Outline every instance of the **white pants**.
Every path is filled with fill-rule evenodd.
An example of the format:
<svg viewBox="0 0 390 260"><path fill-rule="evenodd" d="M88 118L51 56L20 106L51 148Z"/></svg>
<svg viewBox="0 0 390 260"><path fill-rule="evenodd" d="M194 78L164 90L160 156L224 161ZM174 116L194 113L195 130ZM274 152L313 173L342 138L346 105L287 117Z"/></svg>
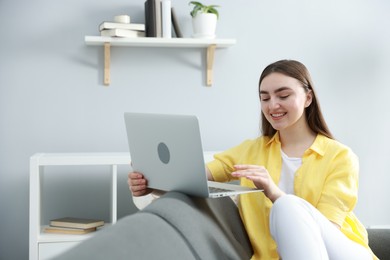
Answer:
<svg viewBox="0 0 390 260"><path fill-rule="evenodd" d="M318 259L345 260L352 259L356 260L365 259L373 259L368 249L346 237L337 227L322 215L319 211L306 201L294 195L285 195L276 200L271 210L270 219L270 230L273 238L276 242L278 247L278 253L283 260L298 260L307 259L314 260Z"/></svg>

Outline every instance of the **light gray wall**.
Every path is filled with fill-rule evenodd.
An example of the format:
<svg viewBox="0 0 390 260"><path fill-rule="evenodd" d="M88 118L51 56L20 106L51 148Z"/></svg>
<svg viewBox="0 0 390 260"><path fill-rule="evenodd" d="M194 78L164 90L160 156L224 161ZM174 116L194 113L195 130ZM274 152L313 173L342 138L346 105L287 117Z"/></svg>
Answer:
<svg viewBox="0 0 390 260"><path fill-rule="evenodd" d="M2 26L0 51L0 259L28 259L29 157L37 152L128 152L124 130L123 111L134 111L196 114L200 119L205 150L222 150L237 144L244 139L256 136L258 132L259 104L257 96L257 84L260 71L268 64L282 58L298 59L307 65L312 74L326 118L337 139L352 147L360 157L361 166L360 183L360 199L355 212L366 226L390 224L389 183L389 141L390 51L390 2L386 0L271 1L248 0L244 1L220 0L213 2L222 6L217 33L219 38L237 38L237 44L230 48L217 51L214 66L214 85L210 88L205 87L205 51L198 49L112 48L112 83L110 87L102 86L103 62L102 47L85 46L84 35L97 35L99 22L112 19L114 15L128 13L134 22L143 22L143 1L127 0L83 0L54 1L44 0L23 1L19 0L10 1L2 0L0 4L0 19ZM104 218L108 215L98 207L104 203L108 193L104 184L107 178L103 173L97 177L87 174L75 181L76 176L85 169L72 169L68 170L52 169L60 172L57 179L49 174L45 180L52 200L44 200L46 206L45 219L50 218L59 212L64 214L68 208ZM124 167L119 178L119 216L130 214L135 211L125 183L128 169ZM184 35L189 37L191 33L188 1L175 0L172 5L176 8ZM78 195L85 197L87 208L81 204L59 206L62 199L75 201Z"/></svg>

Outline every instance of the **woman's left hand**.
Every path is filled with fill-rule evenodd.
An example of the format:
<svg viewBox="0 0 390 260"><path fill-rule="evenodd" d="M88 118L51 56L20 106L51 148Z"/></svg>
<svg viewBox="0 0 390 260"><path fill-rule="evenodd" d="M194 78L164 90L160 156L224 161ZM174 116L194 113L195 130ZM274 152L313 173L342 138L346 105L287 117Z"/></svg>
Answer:
<svg viewBox="0 0 390 260"><path fill-rule="evenodd" d="M285 193L275 184L266 168L262 166L254 165L235 165L235 171L230 174L235 177L242 178L246 178L253 181L253 182L258 189L264 189L264 194L273 202Z"/></svg>

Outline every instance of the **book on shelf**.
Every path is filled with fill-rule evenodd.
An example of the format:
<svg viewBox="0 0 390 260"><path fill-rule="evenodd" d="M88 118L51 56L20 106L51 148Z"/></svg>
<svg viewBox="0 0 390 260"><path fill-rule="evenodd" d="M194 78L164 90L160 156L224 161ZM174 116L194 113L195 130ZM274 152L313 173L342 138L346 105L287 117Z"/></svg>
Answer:
<svg viewBox="0 0 390 260"><path fill-rule="evenodd" d="M155 19L156 33L156 37L162 37L162 12L162 8L161 6L162 0L154 0L155 4Z"/></svg>
<svg viewBox="0 0 390 260"><path fill-rule="evenodd" d="M155 1L153 0L146 0L144 5L145 7L145 11L144 9L145 15L145 24L146 36L149 37L157 37L156 24L156 10Z"/></svg>
<svg viewBox="0 0 390 260"><path fill-rule="evenodd" d="M172 6L172 0L146 0L144 4L145 25L145 29L146 37L153 37L172 38L173 29L177 38L182 38L183 36L181 31L179 27L178 20L174 9Z"/></svg>
<svg viewBox="0 0 390 260"><path fill-rule="evenodd" d="M108 30L103 30L100 32L101 36L120 37L128 38L145 37L145 32L141 31L132 30L124 29L106 29Z"/></svg>
<svg viewBox="0 0 390 260"><path fill-rule="evenodd" d="M171 11L171 1L169 0L162 0L161 3L161 37L166 38L171 38L172 36L172 30Z"/></svg>
<svg viewBox="0 0 390 260"><path fill-rule="evenodd" d="M103 21L99 26L99 31L110 29L125 29L139 31L145 31L145 24L133 23L125 23L111 22Z"/></svg>
<svg viewBox="0 0 390 260"><path fill-rule="evenodd" d="M80 218L68 217L63 217L65 218L60 218L51 220L50 222L50 226L54 227L71 228L86 229L99 227L104 225L104 221L103 220L93 219Z"/></svg>
<svg viewBox="0 0 390 260"><path fill-rule="evenodd" d="M175 10L172 6L171 11L171 17L173 28L174 31L177 38L182 38L183 36L181 30L179 26L178 21Z"/></svg>
<svg viewBox="0 0 390 260"><path fill-rule="evenodd" d="M65 234L71 234L80 235L90 233L96 231L97 229L96 227L83 229L77 228L56 227L51 226L47 226L42 230L46 233L50 233Z"/></svg>

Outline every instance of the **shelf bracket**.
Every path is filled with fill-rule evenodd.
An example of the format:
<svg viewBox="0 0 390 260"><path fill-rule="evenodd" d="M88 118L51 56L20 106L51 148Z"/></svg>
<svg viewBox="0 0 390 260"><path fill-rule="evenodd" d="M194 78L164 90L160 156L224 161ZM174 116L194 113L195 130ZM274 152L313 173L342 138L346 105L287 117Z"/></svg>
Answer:
<svg viewBox="0 0 390 260"><path fill-rule="evenodd" d="M206 78L207 76L206 82L207 80L206 84L207 86L211 86L213 81L213 69L214 55L216 46L217 45L213 44L207 47L207 65Z"/></svg>
<svg viewBox="0 0 390 260"><path fill-rule="evenodd" d="M109 86L110 84L110 44L109 42L105 42L104 45L104 85Z"/></svg>

